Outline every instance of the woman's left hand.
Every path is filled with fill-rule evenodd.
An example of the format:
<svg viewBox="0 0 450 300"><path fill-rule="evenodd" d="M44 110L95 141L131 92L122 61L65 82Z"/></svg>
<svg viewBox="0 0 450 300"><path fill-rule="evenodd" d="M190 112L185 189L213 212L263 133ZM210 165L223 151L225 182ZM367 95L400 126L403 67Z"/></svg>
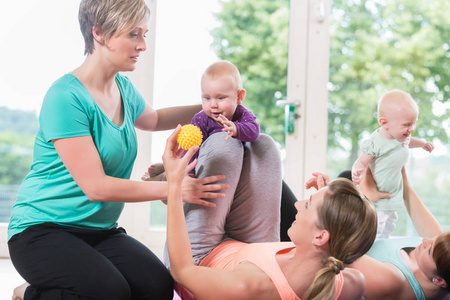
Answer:
<svg viewBox="0 0 450 300"><path fill-rule="evenodd" d="M186 176L187 172L195 167L196 160L190 164L188 163L194 154L199 148L198 146L194 146L190 148L182 158L180 158L183 151L179 146L177 140L177 136L181 128L181 125L178 125L176 129L172 133L167 140L165 150L162 157L166 174L167 180L168 182L182 185L181 184Z"/></svg>
<svg viewBox="0 0 450 300"><path fill-rule="evenodd" d="M195 166L197 164L197 160L195 160L189 164L190 159L199 148L198 146L191 147L181 159L180 157L183 150L179 146L177 142L177 135L181 128L180 124L167 140L166 147L163 155L163 159L167 180L171 184L178 184L182 185L182 196L183 202L191 203L211 207L215 207L215 204L204 199L224 198L226 194L217 192L228 189L230 185L215 183L225 179L225 175L218 175L201 178L199 179L190 177L188 174Z"/></svg>

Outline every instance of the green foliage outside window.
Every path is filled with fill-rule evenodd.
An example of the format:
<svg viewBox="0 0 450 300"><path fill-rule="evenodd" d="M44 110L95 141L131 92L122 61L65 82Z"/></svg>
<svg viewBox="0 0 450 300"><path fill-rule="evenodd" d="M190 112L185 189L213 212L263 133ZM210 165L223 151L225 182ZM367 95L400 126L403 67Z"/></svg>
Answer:
<svg viewBox="0 0 450 300"><path fill-rule="evenodd" d="M328 140L328 167L331 175L335 176L342 170L349 169L359 154L359 142L377 128L377 102L382 94L392 89L401 89L411 94L421 108L414 136L447 145L449 141L449 119L447 115L450 93L450 0L332 0L330 16L330 58ZM263 131L272 135L280 144L284 146L284 111L275 107L276 100L286 98L289 1L222 0L222 12L215 14L220 24L212 33L214 41L212 46L219 58L232 61L241 71L244 84L248 94L244 103L257 115ZM422 172L421 176L414 175L411 180L414 187L425 203L438 218L444 228L450 229L450 218L442 208L447 206L448 193L441 190L446 186L450 186L450 178L444 174L445 168L442 162L438 163L432 160L430 166L412 173ZM405 234L409 230L406 226L406 212L401 212L397 234Z"/></svg>
<svg viewBox="0 0 450 300"><path fill-rule="evenodd" d="M32 152L35 135L38 127L38 122L36 112L31 112L11 109L4 107L0 107L0 120L2 120L0 124L0 184L11 184L15 185L20 184L29 170L32 160Z"/></svg>
<svg viewBox="0 0 450 300"><path fill-rule="evenodd" d="M396 88L410 93L421 107L415 136L431 140L437 139L446 144L448 140L448 122L444 105L450 97L450 23L447 18L450 13L450 2L443 0L415 0L369 1L334 0L331 5L330 30L330 66L328 148L346 150L350 154L345 168L349 168L358 155L359 143L364 134L372 132L377 126L376 109L379 98L384 92ZM264 132L270 133L279 143L284 144L283 124L284 116L283 110L275 107L276 100L286 98L289 1L243 1L221 1L223 10L215 15L221 25L211 32L214 38L213 47L219 57L234 62L241 71L245 87L249 91L245 103L258 117Z"/></svg>
<svg viewBox="0 0 450 300"><path fill-rule="evenodd" d="M32 112L18 110L14 110L4 107L0 107L0 200L0 222L8 222L11 208L14 203L20 184L28 172L32 161L32 152L35 135L38 127L38 122L36 114Z"/></svg>
<svg viewBox="0 0 450 300"><path fill-rule="evenodd" d="M286 97L287 75L288 30L289 16L289 2L281 0L245 1L221 1L222 11L216 14L216 18L220 22L220 26L210 32L214 39L212 46L219 58L228 60L235 64L240 70L244 86L247 92L243 105L255 113L261 126L261 132L269 134L280 144L284 144L284 108L274 106L276 101Z"/></svg>
<svg viewBox="0 0 450 300"><path fill-rule="evenodd" d="M383 93L392 89L401 89L411 94L421 108L414 136L428 140L438 140L448 144L448 119L444 105L450 97L450 45L450 24L448 17L450 10L450 2L443 0L424 1L420 0L367 1L356 1L334 0L332 6L330 32L331 39L330 48L330 76L328 145L332 148L340 148L344 139L349 145L347 149L350 154L347 167L351 166L358 156L359 143L363 135L373 131L378 127L376 112L378 100Z"/></svg>

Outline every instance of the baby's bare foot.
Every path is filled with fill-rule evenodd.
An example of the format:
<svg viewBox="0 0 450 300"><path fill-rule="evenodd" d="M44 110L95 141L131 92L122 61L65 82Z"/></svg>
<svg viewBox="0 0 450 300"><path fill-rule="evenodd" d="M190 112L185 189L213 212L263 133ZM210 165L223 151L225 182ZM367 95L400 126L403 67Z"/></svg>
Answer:
<svg viewBox="0 0 450 300"><path fill-rule="evenodd" d="M165 171L164 166L162 163L155 163L157 164L153 164L149 167L148 172L150 176L151 177L155 177L159 175Z"/></svg>
<svg viewBox="0 0 450 300"><path fill-rule="evenodd" d="M161 174L154 176L150 176L148 172L144 172L146 173L141 177L141 180L146 181L167 181L165 172L162 172Z"/></svg>

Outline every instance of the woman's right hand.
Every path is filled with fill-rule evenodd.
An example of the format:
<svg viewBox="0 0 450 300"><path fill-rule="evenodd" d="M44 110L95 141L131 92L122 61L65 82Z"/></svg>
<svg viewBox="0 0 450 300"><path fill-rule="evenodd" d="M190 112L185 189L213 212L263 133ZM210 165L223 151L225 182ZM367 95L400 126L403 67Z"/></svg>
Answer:
<svg viewBox="0 0 450 300"><path fill-rule="evenodd" d="M306 189L314 188L317 190L318 190L326 186L330 183L330 179L328 175L319 172L316 172L312 173L313 177L306 181L305 186Z"/></svg>
<svg viewBox="0 0 450 300"><path fill-rule="evenodd" d="M371 172L369 168L367 167L366 167L362 175L362 180L359 186L360 191L362 192L364 196L372 202L376 202L377 200L387 198L391 198L392 196L390 193L386 192L380 192L377 188L375 181Z"/></svg>

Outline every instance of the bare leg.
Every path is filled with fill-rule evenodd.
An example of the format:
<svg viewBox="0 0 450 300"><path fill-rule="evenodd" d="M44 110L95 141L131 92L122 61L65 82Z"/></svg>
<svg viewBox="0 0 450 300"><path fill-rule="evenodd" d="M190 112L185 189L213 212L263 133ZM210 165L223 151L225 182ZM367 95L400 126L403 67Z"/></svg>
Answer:
<svg viewBox="0 0 450 300"><path fill-rule="evenodd" d="M22 300L24 299L24 295L27 288L30 284L27 282L26 282L21 285L15 288L13 292L12 300Z"/></svg>

